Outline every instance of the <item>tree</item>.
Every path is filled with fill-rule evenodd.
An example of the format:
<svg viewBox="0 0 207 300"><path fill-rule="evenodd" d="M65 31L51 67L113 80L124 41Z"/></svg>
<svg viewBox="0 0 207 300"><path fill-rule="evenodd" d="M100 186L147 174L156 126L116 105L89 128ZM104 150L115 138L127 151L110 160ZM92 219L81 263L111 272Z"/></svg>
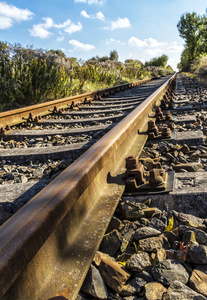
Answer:
<svg viewBox="0 0 207 300"><path fill-rule="evenodd" d="M51 49L53 50L48 51L54 54L56 54L61 57L66 58L66 57L65 53L61 50L55 50Z"/></svg>
<svg viewBox="0 0 207 300"><path fill-rule="evenodd" d="M145 63L145 67L150 66L154 66L164 68L166 67L168 60L168 56L164 54L161 56L156 58L152 58L150 61L146 62Z"/></svg>
<svg viewBox="0 0 207 300"><path fill-rule="evenodd" d="M177 25L178 30L180 35L185 41L185 49L183 52L183 60L185 64L185 67L189 68L192 61L196 58L198 54L198 50L199 40L201 36L200 30L200 26L201 26L203 21L202 17L201 17L194 12L192 13L186 13L181 16L180 20ZM182 63L182 56L181 58L181 65Z"/></svg>
<svg viewBox="0 0 207 300"><path fill-rule="evenodd" d="M119 58L118 52L116 50L112 50L110 53L109 60L116 61L117 62Z"/></svg>

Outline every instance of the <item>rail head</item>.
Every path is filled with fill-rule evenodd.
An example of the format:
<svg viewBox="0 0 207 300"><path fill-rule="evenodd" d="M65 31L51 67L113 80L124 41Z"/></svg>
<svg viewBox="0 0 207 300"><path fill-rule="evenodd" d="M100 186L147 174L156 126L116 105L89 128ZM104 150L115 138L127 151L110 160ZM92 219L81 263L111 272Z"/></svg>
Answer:
<svg viewBox="0 0 207 300"><path fill-rule="evenodd" d="M0 227L0 238L1 242L0 249L0 299L12 285L29 262L35 255L51 234L60 223L89 186L93 183L100 170L107 167L110 173L111 166L107 166L107 161L121 144L127 139L132 128L137 126L137 121L141 122L144 113L147 117L149 112L167 88L176 75L174 75L156 91L112 129L77 160L23 207L12 217Z"/></svg>

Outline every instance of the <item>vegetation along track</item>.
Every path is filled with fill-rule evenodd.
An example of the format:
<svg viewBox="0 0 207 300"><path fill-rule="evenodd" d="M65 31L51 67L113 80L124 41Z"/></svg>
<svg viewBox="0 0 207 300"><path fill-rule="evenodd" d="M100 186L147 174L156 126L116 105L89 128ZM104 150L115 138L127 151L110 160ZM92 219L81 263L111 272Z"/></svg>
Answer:
<svg viewBox="0 0 207 300"><path fill-rule="evenodd" d="M1 299L12 299L15 294L15 299L47 299L59 295L63 295L70 299L76 299L78 292L90 266L91 262L124 190L123 174L125 170L125 158L130 155L140 155L147 139L147 121L152 120L153 110L163 97L162 105L167 106L164 102L170 94L175 84L173 75L148 82L144 85L125 91L105 98L110 91L98 91L96 96L101 96L102 100L96 97L91 103L87 100L91 98L96 94L85 95L74 97L72 107L78 102L85 101L73 109L58 111L72 101L68 98L66 104L59 100L52 102L47 105L48 116L45 117L45 103L38 106L33 106L33 116L27 108L10 113L1 113L2 140L1 144L2 168L1 172L3 181L2 189L13 186L19 199L10 202L6 195L1 203L1 212L7 212L9 217L13 212L17 212L0 227L0 274L0 283ZM17 209L28 200L17 193L22 191L22 180L29 189L30 178L25 174L31 174L37 164L40 170L40 164L47 175L43 186L50 182L50 174L54 169L54 176L57 166L62 164L59 171L74 161L71 165L19 210ZM45 148L51 149L54 142L59 148L60 158L53 150L46 153ZM176 87L178 95L185 92L178 80ZM34 117L43 115L43 119L36 123L32 122ZM94 143L102 134L101 130L107 131L111 130L98 141ZM111 129L116 121L125 116L124 119ZM11 129L4 131L5 125L12 125ZM119 86L114 91L121 91L125 86ZM85 153L76 160L79 155L89 147L93 144ZM22 118L30 122L22 125ZM42 178L42 174L39 170L37 177ZM82 145L77 145L81 136ZM58 141L62 144L67 143L67 145L59 146ZM25 166L29 163L29 171ZM15 180L15 172L19 179ZM42 147L45 142L48 147ZM78 154L73 150L78 148ZM90 120L85 116L91 116ZM70 125L66 129L65 124ZM37 147L31 146L37 144Z"/></svg>

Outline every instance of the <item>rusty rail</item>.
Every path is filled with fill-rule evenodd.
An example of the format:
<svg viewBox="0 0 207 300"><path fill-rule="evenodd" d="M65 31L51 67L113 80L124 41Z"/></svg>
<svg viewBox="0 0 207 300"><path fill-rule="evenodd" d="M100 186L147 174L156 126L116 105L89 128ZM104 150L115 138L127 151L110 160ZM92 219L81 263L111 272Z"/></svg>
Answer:
<svg viewBox="0 0 207 300"><path fill-rule="evenodd" d="M56 105L56 109L66 108L67 106L72 104L72 102L76 103L80 103L86 100L92 99L96 96L110 95L111 93L115 92L115 93L120 91L140 85L141 85L153 79L146 79L142 80L129 83L104 89L86 93L79 95L74 96L60 99L42 103L35 105L30 106L21 108L0 113L0 128L5 129L9 126L19 124L23 122L29 118L30 114L34 117L40 117L44 115L51 114L51 113Z"/></svg>
<svg viewBox="0 0 207 300"><path fill-rule="evenodd" d="M62 295L71 300L75 299L86 275L94 255L99 245L124 189L122 177L125 170L124 165L125 157L129 155L136 155L141 152L147 137L143 135L139 135L137 131L146 129L148 118L153 108L158 104L160 99L168 88L175 76L174 75L116 126L38 194L12 217L0 227L0 299L5 300L13 299L20 300L32 299L37 300L45 300L55 296Z"/></svg>

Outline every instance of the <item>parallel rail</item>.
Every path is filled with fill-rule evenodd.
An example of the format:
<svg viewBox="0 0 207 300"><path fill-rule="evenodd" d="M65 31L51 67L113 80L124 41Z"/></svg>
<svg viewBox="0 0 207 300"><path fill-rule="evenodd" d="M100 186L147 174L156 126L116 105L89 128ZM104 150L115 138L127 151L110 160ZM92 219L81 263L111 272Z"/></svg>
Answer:
<svg viewBox="0 0 207 300"><path fill-rule="evenodd" d="M101 96L108 95L130 88L141 85L153 79L145 79L134 82L121 85L105 89L74 96L56 100L34 105L13 110L0 113L0 128L4 129L8 126L19 124L28 119L29 115L31 114L35 117L40 117L44 115L50 114L54 108L55 105L57 109L65 108L73 103L71 102L78 103L82 103L85 99L88 100L93 98L96 96Z"/></svg>
<svg viewBox="0 0 207 300"><path fill-rule="evenodd" d="M48 299L55 296L62 295L72 300L76 298L80 288L89 268L94 255L100 243L124 189L124 183L122 178L125 168L125 158L129 155L139 155L147 139L146 135L137 134L141 130L145 130L149 115L171 84L175 77L174 74L171 78L111 130L29 202L12 217L0 227L0 296L1 300L15 299L19 300L30 299L38 300L43 299Z"/></svg>

